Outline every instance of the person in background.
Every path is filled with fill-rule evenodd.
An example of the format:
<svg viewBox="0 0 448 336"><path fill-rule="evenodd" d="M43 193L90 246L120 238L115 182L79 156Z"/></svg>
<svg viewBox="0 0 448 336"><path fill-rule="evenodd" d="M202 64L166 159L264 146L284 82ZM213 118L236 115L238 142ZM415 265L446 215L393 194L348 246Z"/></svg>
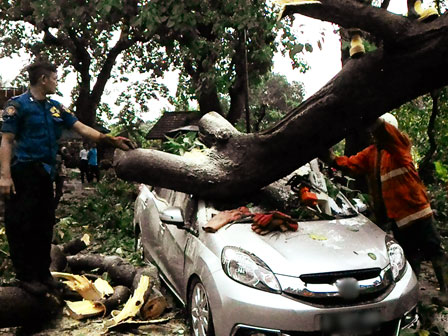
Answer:
<svg viewBox="0 0 448 336"><path fill-rule="evenodd" d="M377 120L370 130L373 137L374 143L355 155L349 157L345 156L335 156L330 150L329 157L325 159L332 166L356 175L366 175L372 200L376 223L381 227L389 221L395 238L403 248L405 254L415 273L419 275L421 268L421 262L425 259L431 261L445 301L448 288L448 259L436 226L426 189L417 172L411 154L411 143L409 137L398 130L398 122L392 114L386 113Z"/></svg>
<svg viewBox="0 0 448 336"><path fill-rule="evenodd" d="M79 155L80 160L80 164L79 169L80 167L81 182L84 183L87 181L89 182L88 162L88 152L89 152L88 148L89 148L87 143L83 143L83 147L80 152Z"/></svg>
<svg viewBox="0 0 448 336"><path fill-rule="evenodd" d="M27 67L30 85L28 91L21 95L14 97L7 102L3 113L2 136L0 150L0 195L5 198L5 229L9 245L10 255L16 274L17 283L23 290L35 295L44 295L49 292L59 293L60 283L53 279L49 270L51 260L50 253L55 216L53 184L56 172L56 156L58 149L58 141L63 129L72 129L90 141L125 150L134 149L133 143L125 138L107 136L80 122L70 111L57 101L47 97L55 93L57 86L57 69L54 65L44 62L37 62Z"/></svg>
<svg viewBox="0 0 448 336"><path fill-rule="evenodd" d="M56 169L55 182L55 189L54 204L55 210L58 206L59 202L62 197L63 193L63 188L65 180L67 176L67 170L65 164L65 159L67 152L67 151L66 147L61 147L56 156L56 166L55 171Z"/></svg>
<svg viewBox="0 0 448 336"><path fill-rule="evenodd" d="M97 148L96 143L93 143L88 153L88 178L89 182L92 182L95 177L98 183L100 179L100 175L98 163Z"/></svg>

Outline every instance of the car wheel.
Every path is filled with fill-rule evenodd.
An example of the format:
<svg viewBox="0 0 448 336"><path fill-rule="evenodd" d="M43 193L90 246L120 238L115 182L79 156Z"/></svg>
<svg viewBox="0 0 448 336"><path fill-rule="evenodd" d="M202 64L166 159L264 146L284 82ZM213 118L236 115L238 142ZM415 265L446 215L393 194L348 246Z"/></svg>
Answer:
<svg viewBox="0 0 448 336"><path fill-rule="evenodd" d="M194 279L191 285L191 289L189 293L189 300L188 304L189 310L189 317L192 331L192 335L197 336L214 336L214 329L213 324L212 315L207 294L204 286L198 279Z"/></svg>

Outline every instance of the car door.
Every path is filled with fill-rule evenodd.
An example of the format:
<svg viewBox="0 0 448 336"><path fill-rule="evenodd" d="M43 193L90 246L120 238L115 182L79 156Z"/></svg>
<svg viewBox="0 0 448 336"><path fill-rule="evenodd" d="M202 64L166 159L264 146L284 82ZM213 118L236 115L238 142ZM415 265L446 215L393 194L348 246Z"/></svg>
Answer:
<svg viewBox="0 0 448 336"><path fill-rule="evenodd" d="M139 211L138 220L141 230L141 242L146 256L159 267L163 274L167 272L167 271L164 261L165 257L164 240L166 228L166 224L161 222L159 214L168 207L171 206L173 191L161 188L156 188L150 191L148 187L145 186L146 190L142 190L139 197Z"/></svg>
<svg viewBox="0 0 448 336"><path fill-rule="evenodd" d="M164 251L163 262L166 268L167 272L165 275L167 279L177 292L177 293L181 293L185 276L184 272L185 264L185 250L188 243L195 238L193 234L189 233L187 230L178 228L174 225L166 225L166 229L163 236L163 243ZM179 192L175 192L173 202L173 206L181 207L183 214L185 227L191 227L191 222L195 217L195 207L196 201L192 196Z"/></svg>

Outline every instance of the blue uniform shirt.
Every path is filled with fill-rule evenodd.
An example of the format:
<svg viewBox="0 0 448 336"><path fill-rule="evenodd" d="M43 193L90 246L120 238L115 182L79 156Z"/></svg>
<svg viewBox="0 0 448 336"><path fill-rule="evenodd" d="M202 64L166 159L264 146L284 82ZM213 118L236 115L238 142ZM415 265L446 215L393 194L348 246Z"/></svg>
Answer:
<svg viewBox="0 0 448 336"><path fill-rule="evenodd" d="M63 128L71 128L78 119L67 109L63 105L56 101L51 99L47 99L43 101L37 101L28 91L21 95L12 98L6 103L3 118L2 132L15 134L16 144L14 150L14 157L12 162L12 166L18 163L25 162L41 162L47 171L53 175L58 147L57 142L61 135Z"/></svg>

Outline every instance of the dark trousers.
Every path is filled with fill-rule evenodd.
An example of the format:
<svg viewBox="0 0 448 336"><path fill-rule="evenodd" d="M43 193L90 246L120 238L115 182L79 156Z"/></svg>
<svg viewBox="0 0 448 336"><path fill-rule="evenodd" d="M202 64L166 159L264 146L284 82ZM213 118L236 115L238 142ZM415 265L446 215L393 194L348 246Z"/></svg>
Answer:
<svg viewBox="0 0 448 336"><path fill-rule="evenodd" d="M17 194L11 196L9 200L5 200L5 227L9 245L10 254L16 273L17 279L25 281L44 280L50 276L49 268L51 261L50 255L53 227L55 222L53 184L49 175L40 163L28 163L12 167L12 176Z"/></svg>
<svg viewBox="0 0 448 336"><path fill-rule="evenodd" d="M445 252L440 235L435 225L433 216L417 221L407 226L399 229L395 223L392 228L395 238L402 247L409 262L417 275L419 274L421 261L427 260L432 261L445 258Z"/></svg>
<svg viewBox="0 0 448 336"><path fill-rule="evenodd" d="M81 179L82 183L84 183L86 179L88 182L89 177L88 166L88 160L80 160L80 165Z"/></svg>
<svg viewBox="0 0 448 336"><path fill-rule="evenodd" d="M100 174L98 165L89 165L88 168L89 166L88 180L89 182L93 181L93 180L95 177L98 183L100 179Z"/></svg>

